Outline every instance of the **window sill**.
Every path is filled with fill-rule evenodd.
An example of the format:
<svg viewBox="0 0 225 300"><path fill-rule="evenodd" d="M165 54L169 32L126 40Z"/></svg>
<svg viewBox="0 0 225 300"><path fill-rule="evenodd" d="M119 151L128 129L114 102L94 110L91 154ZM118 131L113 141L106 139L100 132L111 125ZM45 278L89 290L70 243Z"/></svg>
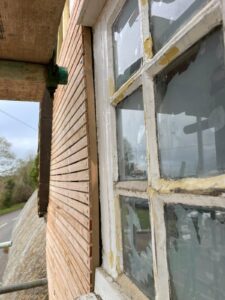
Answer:
<svg viewBox="0 0 225 300"><path fill-rule="evenodd" d="M100 298L93 293L91 293L89 294L83 295L75 299L76 300L100 300Z"/></svg>
<svg viewBox="0 0 225 300"><path fill-rule="evenodd" d="M105 272L103 268L98 268L96 269L95 278L95 293L100 296L102 300L135 300L135 299L140 300L147 300L148 298L129 280L124 274L119 277L117 282L109 275ZM127 294L129 293L130 295Z"/></svg>

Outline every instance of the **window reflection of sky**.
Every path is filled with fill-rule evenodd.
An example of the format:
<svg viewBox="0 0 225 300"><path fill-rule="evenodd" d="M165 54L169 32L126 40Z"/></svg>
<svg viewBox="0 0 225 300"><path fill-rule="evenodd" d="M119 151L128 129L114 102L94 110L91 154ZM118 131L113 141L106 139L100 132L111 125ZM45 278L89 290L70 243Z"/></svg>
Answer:
<svg viewBox="0 0 225 300"><path fill-rule="evenodd" d="M124 180L145 179L146 177L147 164L146 161L146 153L145 130L144 115L142 93L141 87L132 94L128 97L123 100L117 107L117 132L118 154L119 170L120 180Z"/></svg>
<svg viewBox="0 0 225 300"><path fill-rule="evenodd" d="M121 209L122 225L123 247L123 253L124 271L127 275L149 298L154 300L155 296L153 270L152 246L151 241L151 230L149 208L147 199L141 199L133 197L129 197L121 196Z"/></svg>
<svg viewBox="0 0 225 300"><path fill-rule="evenodd" d="M224 85L225 71L223 59L223 43L221 31L217 30L211 34L201 42L185 53L182 61L182 56L173 63L156 79L157 93L157 97L159 106L157 117L161 170L161 174L166 177L179 178L179 177L198 176L198 177L211 176L222 172L225 167L225 142L222 138L225 128L225 90Z"/></svg>
<svg viewBox="0 0 225 300"><path fill-rule="evenodd" d="M138 0L127 0L121 12L115 22L114 22L112 30L113 34L114 58L114 66L116 85L118 87L122 85L139 67L142 54L142 44L140 35L141 31L140 24L140 17L138 5Z"/></svg>
<svg viewBox="0 0 225 300"><path fill-rule="evenodd" d="M187 205L176 204L178 205L165 205L165 213L167 236L167 243L168 259L171 283L171 299L184 300L196 299L201 300L225 300L225 294L224 288L225 262L224 248L225 244L225 210L221 208L192 207Z"/></svg>
<svg viewBox="0 0 225 300"><path fill-rule="evenodd" d="M186 10L196 1L194 0L177 0L175 1L170 2L160 1L152 1L151 11L151 15L159 17L170 20L176 20L181 17Z"/></svg>
<svg viewBox="0 0 225 300"><path fill-rule="evenodd" d="M184 25L190 18L192 16L205 4L206 4L208 0L149 0L150 14L150 24L151 32L153 39L153 46L156 53L173 35L174 35L176 31Z"/></svg>

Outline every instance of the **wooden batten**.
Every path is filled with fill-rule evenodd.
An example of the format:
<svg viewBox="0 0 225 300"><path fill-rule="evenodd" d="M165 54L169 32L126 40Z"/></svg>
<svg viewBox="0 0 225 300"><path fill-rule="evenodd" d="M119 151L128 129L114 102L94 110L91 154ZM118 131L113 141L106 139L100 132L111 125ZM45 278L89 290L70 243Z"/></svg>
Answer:
<svg viewBox="0 0 225 300"><path fill-rule="evenodd" d="M47 261L49 282L55 283L49 286L49 299L61 299L61 295L68 293L68 299L74 299L83 294L93 291L95 269L99 264L99 206L98 183L97 146L95 115L94 86L93 82L91 29L76 25L77 12L81 2L76 0L73 14L71 17L67 33L63 41L58 63L66 67L69 72L68 86L58 88L55 94L53 105L52 139L51 146L50 189L47 220ZM66 270L61 275L54 270ZM57 247L61 251L54 251Z"/></svg>
<svg viewBox="0 0 225 300"><path fill-rule="evenodd" d="M39 175L38 198L39 198L38 205L38 213L40 217L43 217L47 212L49 196L49 190L50 168L51 145L52 125L52 109L53 103L52 105L53 100L48 90L46 90L43 98L40 104L39 127Z"/></svg>

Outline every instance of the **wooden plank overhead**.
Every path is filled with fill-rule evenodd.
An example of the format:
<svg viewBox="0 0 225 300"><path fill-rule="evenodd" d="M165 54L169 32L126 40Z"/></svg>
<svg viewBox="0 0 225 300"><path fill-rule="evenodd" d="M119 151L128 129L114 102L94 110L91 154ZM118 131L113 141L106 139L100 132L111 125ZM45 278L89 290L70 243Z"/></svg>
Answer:
<svg viewBox="0 0 225 300"><path fill-rule="evenodd" d="M47 76L47 68L43 65L29 63L8 61L0 61L0 99L11 100L18 100L41 101L43 97L46 86Z"/></svg>
<svg viewBox="0 0 225 300"><path fill-rule="evenodd" d="M52 57L53 51L56 45L57 32L65 1L66 0L0 0L0 60L13 60L27 62L46 64L49 62Z"/></svg>

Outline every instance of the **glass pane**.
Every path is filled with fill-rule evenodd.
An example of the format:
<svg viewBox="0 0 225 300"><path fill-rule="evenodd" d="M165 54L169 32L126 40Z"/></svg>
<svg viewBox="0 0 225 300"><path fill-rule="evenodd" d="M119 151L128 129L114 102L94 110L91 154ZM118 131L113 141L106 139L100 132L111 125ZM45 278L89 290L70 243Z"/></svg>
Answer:
<svg viewBox="0 0 225 300"><path fill-rule="evenodd" d="M171 288L172 296L172 300L225 300L225 291L224 287L225 283L225 210L216 208L193 207L182 205L167 205L165 208L165 213L167 233L167 242L168 260L170 275Z"/></svg>
<svg viewBox="0 0 225 300"><path fill-rule="evenodd" d="M221 30L216 30L190 49L173 63L163 72L156 78L156 90L158 137L161 173L163 177L179 178L186 177L201 177L217 175L224 172L225 168L225 81L224 54L223 38Z"/></svg>
<svg viewBox="0 0 225 300"><path fill-rule="evenodd" d="M144 115L142 93L142 89L140 88L132 94L126 98L118 105L116 110L117 116L117 136L118 152L119 174L119 180L142 180L147 178L146 146L145 137L145 130Z"/></svg>
<svg viewBox="0 0 225 300"><path fill-rule="evenodd" d="M122 219L123 248L124 271L127 276L148 296L153 300L155 295L154 287L153 264L152 257L151 234L150 218L149 211L148 200L144 199L127 197L121 197Z"/></svg>
<svg viewBox="0 0 225 300"><path fill-rule="evenodd" d="M117 89L130 78L133 73L138 70L141 64L142 50L142 45L140 31L140 18L138 4L138 0L127 0L120 14L113 25L112 31L113 33L114 60L115 83Z"/></svg>
<svg viewBox="0 0 225 300"><path fill-rule="evenodd" d="M149 0L150 12L150 28L153 39L154 48L155 52L161 49L163 45L167 42L180 27L205 4L209 1L207 0L162 0Z"/></svg>

